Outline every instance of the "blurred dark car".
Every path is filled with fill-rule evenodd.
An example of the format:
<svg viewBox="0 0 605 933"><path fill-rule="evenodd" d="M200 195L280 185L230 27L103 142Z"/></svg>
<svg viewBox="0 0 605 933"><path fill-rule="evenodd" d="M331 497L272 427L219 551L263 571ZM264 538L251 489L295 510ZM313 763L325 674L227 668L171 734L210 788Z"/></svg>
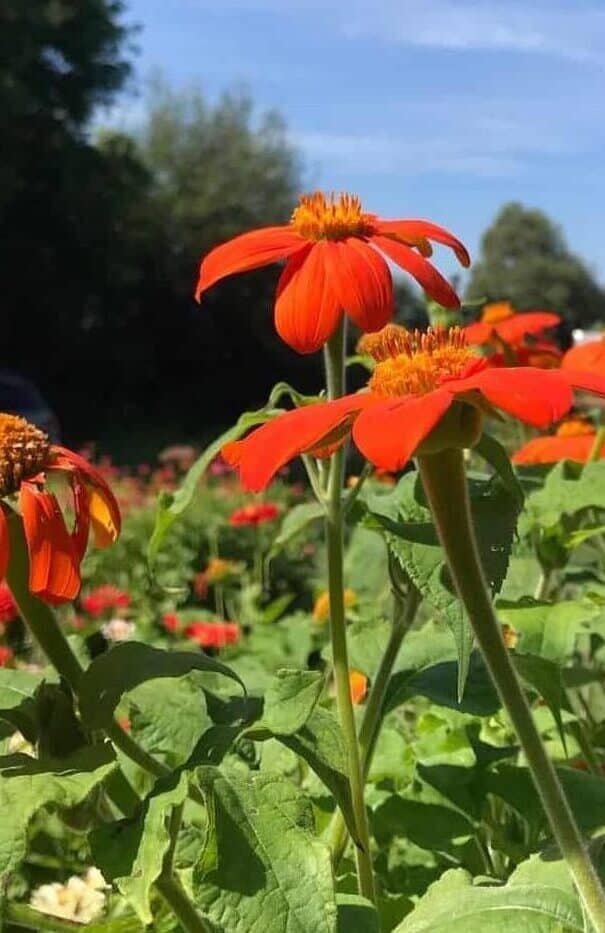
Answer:
<svg viewBox="0 0 605 933"><path fill-rule="evenodd" d="M0 411L21 416L47 433L52 441L57 444L60 440L60 427L57 417L43 397L38 388L30 381L12 370L0 369Z"/></svg>

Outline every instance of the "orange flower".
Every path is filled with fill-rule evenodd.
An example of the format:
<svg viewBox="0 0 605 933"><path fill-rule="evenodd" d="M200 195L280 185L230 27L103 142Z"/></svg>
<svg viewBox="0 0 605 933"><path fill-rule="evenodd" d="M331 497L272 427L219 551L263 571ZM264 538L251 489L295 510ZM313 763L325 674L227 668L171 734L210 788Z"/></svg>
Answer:
<svg viewBox="0 0 605 933"><path fill-rule="evenodd" d="M310 353L320 349L337 327L344 310L363 332L377 331L391 319L393 312L393 288L388 266L376 249L411 274L431 297L446 307L459 307L459 299L449 284L426 259L432 252L430 240L450 246L463 266L470 265L469 256L463 244L442 227L423 220L385 220L363 211L359 198L346 194L327 197L320 192L301 197L288 225L263 228L243 234L214 249L202 260L195 299L223 277L284 260L288 260L278 284L275 308L275 326L282 339L299 353Z"/></svg>
<svg viewBox="0 0 605 933"><path fill-rule="evenodd" d="M104 547L114 542L119 534L121 521L118 505L108 485L98 471L79 455L62 447L51 445L46 435L23 419L14 415L0 414L0 498L18 496L18 504L22 517L30 564L29 586L32 593L50 603L58 603L74 599L80 590L80 564L85 552L91 526L97 546ZM55 494L45 487L49 475L64 476L71 491L74 516L73 529L68 530ZM10 555L9 527L4 506L0 505L0 578L5 575Z"/></svg>
<svg viewBox="0 0 605 933"><path fill-rule="evenodd" d="M236 510L230 515L229 524L233 526L250 525L256 526L270 521L274 521L279 515L279 508L276 504L268 502L269 503L253 503L242 507Z"/></svg>
<svg viewBox="0 0 605 933"><path fill-rule="evenodd" d="M362 703L366 696L368 688L368 681L364 674L355 670L351 670L349 673L349 681L352 703L357 705Z"/></svg>
<svg viewBox="0 0 605 933"><path fill-rule="evenodd" d="M540 335L547 329L557 326L560 322L560 316L552 312L540 310L517 313L509 301L502 301L485 306L480 320L470 324L463 328L468 345L482 345L500 341L512 347L522 346L527 336L535 336Z"/></svg>
<svg viewBox="0 0 605 933"><path fill-rule="evenodd" d="M467 346L460 328L411 333L395 325L388 325L380 334L364 336L362 350L375 358L376 364L366 391L332 401L309 405L286 413L254 430L245 439L226 444L222 455L238 470L245 489L261 491L284 464L303 452L322 457L343 443L350 432L361 453L378 468L393 471L401 469L415 454L434 453L448 447L472 447L480 437L482 414L501 410L530 425L543 428L563 417L573 404L573 387L605 395L605 377L579 372L538 369L531 367L490 368L485 357L476 357Z"/></svg>
<svg viewBox="0 0 605 933"><path fill-rule="evenodd" d="M322 591L315 600L313 611L313 617L316 622L324 623L330 618L330 600L328 591ZM343 593L345 609L349 609L356 605L357 601L357 595L354 590L347 588Z"/></svg>
<svg viewBox="0 0 605 933"><path fill-rule="evenodd" d="M526 465L544 463L554 463L566 459L584 463L587 462L593 448L596 437L595 427L586 419L578 417L573 417L561 422L554 435L538 437L534 438L521 447L512 457L513 463ZM605 459L605 448L600 453L600 459Z"/></svg>
<svg viewBox="0 0 605 933"><path fill-rule="evenodd" d="M563 369L581 370L601 374L605 374L605 335L603 338L583 343L573 347L565 353L561 364Z"/></svg>

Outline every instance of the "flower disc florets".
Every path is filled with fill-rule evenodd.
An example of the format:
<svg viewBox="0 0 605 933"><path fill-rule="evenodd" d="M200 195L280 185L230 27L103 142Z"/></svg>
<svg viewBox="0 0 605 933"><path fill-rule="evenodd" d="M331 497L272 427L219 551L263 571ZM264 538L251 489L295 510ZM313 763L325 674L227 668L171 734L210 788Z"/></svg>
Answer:
<svg viewBox="0 0 605 933"><path fill-rule="evenodd" d="M463 376L477 357L467 346L464 335L458 326L447 330L429 328L426 332L410 331L396 325L388 325L380 333L363 336L359 344L359 352L372 356L378 362L369 381L369 388L372 393L386 398L404 396L420 396L437 389L447 378Z"/></svg>
<svg viewBox="0 0 605 933"><path fill-rule="evenodd" d="M34 476L42 470L47 463L50 451L50 443L46 434L21 417L2 413L0 417L0 496L11 495L17 491L23 479Z"/></svg>
<svg viewBox="0 0 605 933"><path fill-rule="evenodd" d="M589 419L579 416L573 416L564 420L556 429L556 436L561 437L574 437L586 435L591 435L595 433L595 428Z"/></svg>
<svg viewBox="0 0 605 933"><path fill-rule="evenodd" d="M375 232L375 215L363 213L360 199L356 196L344 193L337 197L333 194L328 197L319 191L309 195L302 195L297 206L293 212L290 223L297 233L306 239L318 241L323 239L338 240L350 237L360 237L369 236Z"/></svg>

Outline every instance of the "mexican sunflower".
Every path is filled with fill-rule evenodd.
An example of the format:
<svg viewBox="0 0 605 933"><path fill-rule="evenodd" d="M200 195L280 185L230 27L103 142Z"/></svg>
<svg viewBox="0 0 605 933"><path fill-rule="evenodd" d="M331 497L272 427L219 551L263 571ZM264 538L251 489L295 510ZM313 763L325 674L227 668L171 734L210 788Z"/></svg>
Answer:
<svg viewBox="0 0 605 933"><path fill-rule="evenodd" d="M521 312L517 312L508 300L490 304L484 307L480 320L467 325L463 329L468 344L474 345L497 344L503 343L510 347L523 346L527 336L536 337L542 335L545 330L557 326L560 322L560 316L552 312L540 310Z"/></svg>
<svg viewBox="0 0 605 933"><path fill-rule="evenodd" d="M605 337L587 342L575 346L570 349L564 354L561 365L563 369L583 370L591 372L605 375Z"/></svg>
<svg viewBox="0 0 605 933"><path fill-rule="evenodd" d="M596 430L589 420L579 417L571 417L560 424L554 435L537 437L530 440L512 455L513 463L525 465L547 463L554 463L567 459L583 463L588 461L592 453L596 439ZM601 449L598 459L605 459L605 449Z"/></svg>
<svg viewBox="0 0 605 933"><path fill-rule="evenodd" d="M301 197L288 225L263 228L243 234L215 248L202 259L195 296L198 301L204 291L226 276L286 260L277 288L275 323L278 335L299 353L311 353L321 348L338 326L343 310L363 332L379 331L391 318L394 310L391 274L382 254L411 274L428 294L442 306L459 308L459 299L447 280L426 260L432 253L431 240L451 247L463 267L470 264L469 255L460 241L442 227L424 220L387 220L363 211L360 199L344 193L337 198L317 192Z"/></svg>
<svg viewBox="0 0 605 933"><path fill-rule="evenodd" d="M410 332L396 325L389 325L378 334L364 336L359 349L374 358L376 364L366 390L331 401L312 404L285 413L259 427L242 440L224 445L223 457L237 469L244 488L257 491L265 488L277 471L294 457L305 452L318 457L329 455L351 434L361 453L378 468L393 471L401 469L414 455L434 453L447 448L473 446L480 437L482 416L502 411L534 427L544 428L563 417L573 405L573 387L605 395L605 377L583 372L538 369L531 367L490 368L485 357L476 356L467 345L461 328Z"/></svg>
<svg viewBox="0 0 605 933"><path fill-rule="evenodd" d="M80 589L80 565L86 549L91 527L97 546L104 547L114 542L120 531L121 520L118 505L106 482L96 469L81 456L60 446L51 445L45 434L22 418L8 414L0 414L0 497L15 505L21 513L29 558L29 588L33 594L50 603L59 603L75 599ZM68 529L57 498L47 485L50 478L63 478L71 494L74 518L73 527ZM0 579L6 574L10 555L10 532L4 505L0 503Z"/></svg>

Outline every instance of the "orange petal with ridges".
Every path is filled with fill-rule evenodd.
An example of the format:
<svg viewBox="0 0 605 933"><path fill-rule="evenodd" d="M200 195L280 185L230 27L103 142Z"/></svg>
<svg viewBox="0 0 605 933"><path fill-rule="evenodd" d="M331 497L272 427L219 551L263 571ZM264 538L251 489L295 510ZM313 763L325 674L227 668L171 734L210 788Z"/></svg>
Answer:
<svg viewBox="0 0 605 933"><path fill-rule="evenodd" d="M264 228L242 234L211 250L203 259L200 266L198 281L194 297L199 301L201 294L221 279L229 275L261 267L287 258L306 245L307 241L288 226L284 225Z"/></svg>
<svg viewBox="0 0 605 933"><path fill-rule="evenodd" d="M367 459L382 470L395 471L403 468L423 441L450 407L454 400L449 391L439 389L422 396L412 396L385 400L374 396L373 401L358 417L353 426L353 438L357 446Z"/></svg>
<svg viewBox="0 0 605 933"><path fill-rule="evenodd" d="M372 332L382 329L391 319L394 313L393 290L391 273L384 259L361 239L351 237L346 240L337 242L328 242L326 251L331 285L340 305L363 332Z"/></svg>
<svg viewBox="0 0 605 933"><path fill-rule="evenodd" d="M53 494L39 490L31 483L23 482L20 491L20 503L30 564L29 589L35 595L49 603L60 603L74 599L78 594L81 585L78 562L71 537L67 529L56 498Z"/></svg>
<svg viewBox="0 0 605 933"><path fill-rule="evenodd" d="M289 260L279 280L275 308L275 326L280 337L297 352L307 354L319 350L333 333L339 322L342 310L328 273L327 258L329 244L326 240L315 243L311 248L300 252Z"/></svg>
<svg viewBox="0 0 605 933"><path fill-rule="evenodd" d="M533 438L514 453L511 459L513 463L526 465L546 463L554 463L567 459L583 463L587 462L593 447L596 435L595 433L576 436L548 436ZM600 459L605 459L605 448L600 452Z"/></svg>
<svg viewBox="0 0 605 933"><path fill-rule="evenodd" d="M368 402L369 395L359 394L344 397L332 402L314 404L287 412L256 429L244 439L226 444L221 452L225 460L239 471L241 484L249 491L259 491L265 488L280 468L297 456L318 448L340 428L348 424Z"/></svg>
<svg viewBox="0 0 605 933"><path fill-rule="evenodd" d="M508 368L487 368L466 379L448 381L447 385L449 390L459 395L473 389L479 390L491 405L534 427L543 428L560 419L569 411L573 402L573 393L567 380L562 378L559 370L546 370L529 367L512 367Z"/></svg>
<svg viewBox="0 0 605 933"><path fill-rule="evenodd" d="M495 329L498 335L503 341L512 345L520 341L527 335L537 335L548 329L558 326L561 320L560 316L552 312L546 311L529 311L516 314L496 324Z"/></svg>
<svg viewBox="0 0 605 933"><path fill-rule="evenodd" d="M460 308L460 301L452 287L434 266L413 249L405 244L385 236L375 235L369 240L391 259L415 278L430 297L444 307L449 308Z"/></svg>
<svg viewBox="0 0 605 933"><path fill-rule="evenodd" d="M461 265L466 268L470 265L470 256L464 244L444 228L431 222L419 219L389 220L378 218L376 224L379 234L390 236L395 235L414 245L416 240L425 238L442 244L452 249Z"/></svg>

